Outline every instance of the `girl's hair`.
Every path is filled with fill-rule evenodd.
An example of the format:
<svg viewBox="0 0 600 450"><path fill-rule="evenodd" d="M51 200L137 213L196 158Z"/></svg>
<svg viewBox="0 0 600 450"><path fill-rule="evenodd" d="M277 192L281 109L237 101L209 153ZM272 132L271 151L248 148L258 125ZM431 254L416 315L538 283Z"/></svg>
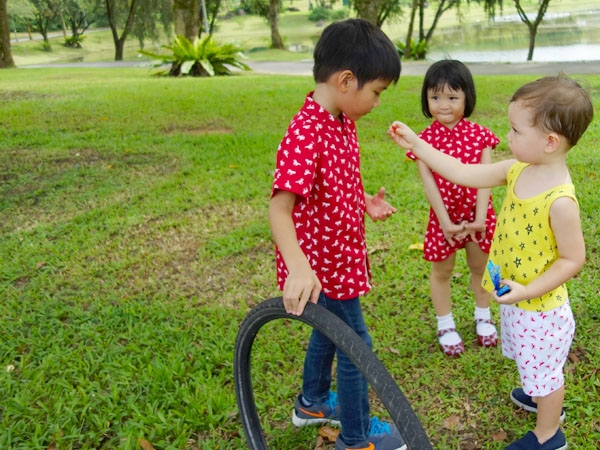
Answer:
<svg viewBox="0 0 600 450"><path fill-rule="evenodd" d="M532 126L558 133L569 141L570 147L575 146L593 119L593 106L588 92L579 84L561 72L558 76L545 77L529 83L518 89L509 102L520 102L534 113Z"/></svg>
<svg viewBox="0 0 600 450"><path fill-rule="evenodd" d="M315 82L320 83L326 82L330 76L339 71L350 70L356 76L359 90L365 83L380 79L396 83L400 76L401 66L400 57L397 49L385 33L369 21L362 19L348 19L343 21L332 23L324 29L314 51L314 60L313 73Z"/></svg>
<svg viewBox="0 0 600 450"><path fill-rule="evenodd" d="M426 72L421 93L421 101L422 111L425 116L429 118L433 117L429 110L428 101L428 91L432 89L435 93L443 90L444 86L448 86L451 90L462 90L465 95L465 104L464 117L469 117L472 113L476 104L476 94L474 82L470 71L463 63L457 60L441 60L431 65Z"/></svg>

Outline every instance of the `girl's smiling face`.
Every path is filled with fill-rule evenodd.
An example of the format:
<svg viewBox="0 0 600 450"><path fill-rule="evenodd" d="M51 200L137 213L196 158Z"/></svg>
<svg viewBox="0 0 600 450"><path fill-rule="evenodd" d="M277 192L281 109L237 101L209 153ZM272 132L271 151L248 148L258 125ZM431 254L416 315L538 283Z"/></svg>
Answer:
<svg viewBox="0 0 600 450"><path fill-rule="evenodd" d="M461 90L453 90L448 85L444 85L441 89L429 89L427 92L427 98L429 111L434 118L443 125L451 129L464 117L465 105L465 93Z"/></svg>

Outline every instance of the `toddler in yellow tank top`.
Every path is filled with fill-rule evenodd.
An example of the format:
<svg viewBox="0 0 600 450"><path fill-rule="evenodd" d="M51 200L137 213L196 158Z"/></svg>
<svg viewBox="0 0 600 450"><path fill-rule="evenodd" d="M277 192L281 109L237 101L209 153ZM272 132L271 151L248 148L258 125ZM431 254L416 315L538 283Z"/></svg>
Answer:
<svg viewBox="0 0 600 450"><path fill-rule="evenodd" d="M565 450L568 444L559 424L564 418L563 404L565 392L563 370L573 338L575 327L565 284L581 269L585 260L585 248L578 205L566 160L567 152L576 145L593 118L593 108L589 94L575 81L562 74L543 78L520 87L510 99L508 114L511 128L507 136L510 149L515 158L491 164L466 165L432 148L403 123L395 121L387 132L397 144L411 151L430 168L454 183L478 188L507 185L506 197L500 211L490 253L490 261L499 266L503 283L511 290L500 297L488 276L482 283L500 305L502 350L504 355L515 360L523 387L513 389L510 397L518 406L537 414L535 429L504 449L511 450Z"/></svg>

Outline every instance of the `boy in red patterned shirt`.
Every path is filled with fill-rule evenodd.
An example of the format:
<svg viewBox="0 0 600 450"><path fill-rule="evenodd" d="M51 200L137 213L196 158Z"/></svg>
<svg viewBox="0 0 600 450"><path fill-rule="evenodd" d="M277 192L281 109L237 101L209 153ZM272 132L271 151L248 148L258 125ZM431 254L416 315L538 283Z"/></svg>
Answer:
<svg viewBox="0 0 600 450"><path fill-rule="evenodd" d="M368 267L364 218L365 212L374 220L384 220L396 211L385 201L383 188L374 196L365 194L360 173L360 157L355 122L379 105L381 93L400 77L400 60L396 48L386 35L374 25L362 19L349 19L327 26L315 48L313 72L316 86L307 96L304 105L292 120L278 150L269 216L272 233L277 247L277 277L286 310L290 314L301 315L307 302L319 303L341 318L371 347L371 342L361 310L360 297L370 291L370 273ZM367 382L355 366L331 341L318 331L313 330L308 346L304 364L302 393L297 397L292 419L296 426L327 422L341 423L341 432L336 441L336 450L353 449L401 450L407 447L395 426L370 416ZM331 391L332 365L335 354L338 358L337 371L337 394Z"/></svg>

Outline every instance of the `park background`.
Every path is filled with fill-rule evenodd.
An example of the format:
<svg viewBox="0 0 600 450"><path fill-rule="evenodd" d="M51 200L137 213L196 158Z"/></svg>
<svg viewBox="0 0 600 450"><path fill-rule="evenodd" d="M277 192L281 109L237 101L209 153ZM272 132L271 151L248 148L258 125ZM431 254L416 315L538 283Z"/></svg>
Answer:
<svg viewBox="0 0 600 450"><path fill-rule="evenodd" d="M233 389L233 350L237 327L254 305L277 294L272 244L266 217L276 148L290 120L313 85L310 77L239 73L232 77L193 79L157 78L149 67L128 68L33 68L0 71L0 88L0 306L0 447L10 449L90 449L95 448L246 449ZM487 352L476 347L465 257L458 258L453 289L458 325L468 349L461 359L446 359L436 347L433 314L428 296L428 268L419 251L428 210L416 169L384 134L391 120L403 119L418 130L429 123L419 111L420 76L402 76L399 83L383 94L382 105L358 123L365 188L372 193L383 184L399 213L385 223L367 223L370 257L375 279L374 291L364 298L365 315L374 339L374 349L413 405L436 449L500 449L532 427L535 418L514 408L507 395L519 381L513 364L503 359L498 348ZM600 128L596 119L569 158L580 202L588 256L586 266L568 286L579 328L567 366L566 431L571 448L594 449L600 440L598 376L599 357L598 162ZM300 387L303 351L310 329L296 322L278 321L263 328L254 346L253 371L257 403L271 449L332 448L320 440L316 429L292 429L289 422L293 400ZM502 139L494 158L508 157L506 105L514 89L538 75L475 76L479 101L472 119L491 128ZM39 42L13 44L16 59L39 64ZM600 102L600 75L574 75L590 90L597 112ZM235 18L243 27L260 25L258 18ZM373 397L373 410L382 417L387 413ZM494 189L496 206L503 196L502 188ZM106 35L97 46L111 48ZM138 58L135 47L130 48L131 61ZM58 43L52 53L63 52Z"/></svg>

